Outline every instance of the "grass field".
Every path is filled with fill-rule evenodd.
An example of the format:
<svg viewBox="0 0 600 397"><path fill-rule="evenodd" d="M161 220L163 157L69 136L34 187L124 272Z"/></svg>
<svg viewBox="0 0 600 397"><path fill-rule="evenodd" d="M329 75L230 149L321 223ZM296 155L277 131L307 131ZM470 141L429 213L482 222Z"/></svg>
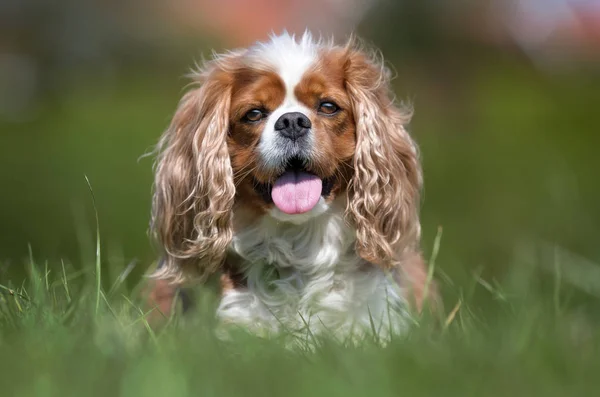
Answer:
<svg viewBox="0 0 600 397"><path fill-rule="evenodd" d="M152 329L139 299L139 289L128 290L125 281L128 270L106 275L101 274L101 258L78 271L63 263L55 267L31 258L26 264L28 278L21 284L9 283L0 286L0 394L4 396L267 396L380 396L591 396L600 384L599 338L593 313L599 305L590 295L596 287L593 269L581 260L554 249L549 259L538 254L538 260L549 260L550 275L541 276L539 263L530 263L525 256L504 281L485 280L474 274L472 284L466 288L457 287L440 271L436 272L446 300L445 309L437 318L420 318L412 331L383 349L370 341L353 347L329 340L314 340L318 346L315 352L289 351L278 340L265 341L240 333L230 342L219 341L213 334L212 306L214 295L201 291L196 310L188 316L173 316L163 329ZM585 299L577 299L581 288L588 290ZM491 298L487 304L480 302L477 296ZM567 268L563 260L572 261Z"/></svg>

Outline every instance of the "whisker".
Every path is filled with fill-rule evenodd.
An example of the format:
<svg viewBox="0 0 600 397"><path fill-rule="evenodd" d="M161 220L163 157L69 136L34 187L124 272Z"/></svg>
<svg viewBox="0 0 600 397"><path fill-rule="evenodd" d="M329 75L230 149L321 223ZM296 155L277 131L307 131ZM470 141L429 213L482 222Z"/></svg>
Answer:
<svg viewBox="0 0 600 397"><path fill-rule="evenodd" d="M234 173L233 176L235 177L242 173L243 172L250 166L253 164L249 162L250 163L248 163Z"/></svg>
<svg viewBox="0 0 600 397"><path fill-rule="evenodd" d="M235 182L235 187L236 187L251 173L255 170L256 170L257 167L253 167L253 168L247 171L244 175L240 176L238 176L238 180L236 184Z"/></svg>

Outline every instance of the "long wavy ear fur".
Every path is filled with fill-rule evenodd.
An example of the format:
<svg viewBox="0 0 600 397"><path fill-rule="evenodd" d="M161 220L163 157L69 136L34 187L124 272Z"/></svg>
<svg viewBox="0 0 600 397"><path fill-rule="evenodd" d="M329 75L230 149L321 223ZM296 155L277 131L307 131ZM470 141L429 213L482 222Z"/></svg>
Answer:
<svg viewBox="0 0 600 397"><path fill-rule="evenodd" d="M366 260L387 269L395 267L401 262L403 257L418 250L420 234L419 209L422 180L416 145L403 127L408 123L411 113L398 108L393 102L393 97L390 91L389 72L381 62L350 44L347 48L346 73L346 88L351 98L356 125L356 150L354 160L354 174L349 191L347 213L357 229L357 252Z"/></svg>
<svg viewBox="0 0 600 397"><path fill-rule="evenodd" d="M196 87L184 95L169 127L159 141L155 175L151 230L163 251L163 263L152 276L170 280L175 283L182 283L192 279L202 277L218 269L222 264L226 248L232 239L231 214L235 190L226 139L228 131L231 90L230 73L225 69L234 59L233 55L208 62L204 69L193 74Z"/></svg>

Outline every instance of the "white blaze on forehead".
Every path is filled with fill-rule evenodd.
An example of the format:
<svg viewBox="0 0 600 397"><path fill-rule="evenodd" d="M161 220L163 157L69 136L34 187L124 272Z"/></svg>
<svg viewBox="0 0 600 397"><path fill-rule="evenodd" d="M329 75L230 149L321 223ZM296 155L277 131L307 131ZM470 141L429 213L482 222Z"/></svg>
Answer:
<svg viewBox="0 0 600 397"><path fill-rule="evenodd" d="M316 62L320 43L314 41L311 34L306 31L298 42L293 34L291 35L286 32L277 36L271 36L270 41L258 43L250 49L249 57L256 63L277 73L284 83L286 90L286 94L287 98L294 98L293 92L295 87L301 80L306 71Z"/></svg>

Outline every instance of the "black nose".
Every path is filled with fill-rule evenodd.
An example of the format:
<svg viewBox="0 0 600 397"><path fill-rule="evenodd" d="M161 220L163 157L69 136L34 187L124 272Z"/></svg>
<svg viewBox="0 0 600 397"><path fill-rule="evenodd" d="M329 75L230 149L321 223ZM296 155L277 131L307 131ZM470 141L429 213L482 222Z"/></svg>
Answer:
<svg viewBox="0 0 600 397"><path fill-rule="evenodd" d="M275 130L285 137L294 140L306 135L311 127L311 122L305 115L299 112L290 112L282 115L276 122L274 126Z"/></svg>

